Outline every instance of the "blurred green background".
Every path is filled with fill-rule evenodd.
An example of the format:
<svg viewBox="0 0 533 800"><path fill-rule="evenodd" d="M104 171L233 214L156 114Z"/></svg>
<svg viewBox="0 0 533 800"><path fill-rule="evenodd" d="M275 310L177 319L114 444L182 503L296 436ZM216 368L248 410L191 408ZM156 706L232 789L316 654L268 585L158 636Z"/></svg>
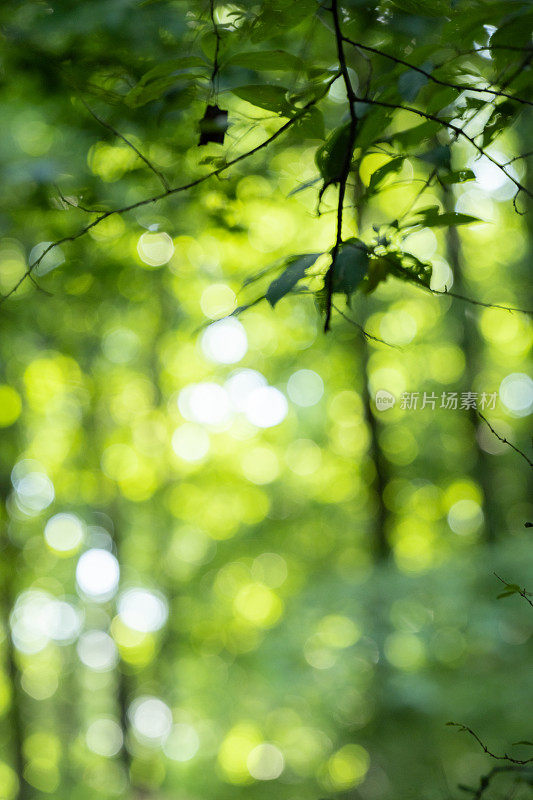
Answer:
<svg viewBox="0 0 533 800"><path fill-rule="evenodd" d="M339 314L326 337L312 297L285 298L273 310L264 303L219 322L247 297L242 281L288 253L328 249L335 235L334 193L318 219L315 189L288 196L296 184L315 178L315 142L287 139L195 190L104 222L75 243L65 243L45 257L34 276L47 295L27 280L1 307L1 491L2 495L0 689L0 798L107 798L299 800L332 796L373 800L456 797L458 782L472 785L491 765L474 741L444 725L449 720L465 721L497 752L531 735L531 616L520 598L496 601L501 586L492 573L531 587L533 551L524 522L532 517L528 466L467 409L440 408L442 392L496 393L495 405L484 412L498 432L529 452L528 417L533 409L533 383L528 374L532 329L528 317L439 297L391 280L346 312L384 343L367 339ZM118 105L105 109L98 91L120 92L120 79L112 74L112 58L167 56L188 32L184 5L115 2L79 4L7 3L1 14L5 36L0 151L0 290L7 293L49 241L72 234L93 218L79 206L105 208L134 202L159 191L156 178L127 146L95 121L67 87L84 78L94 89L90 105L125 133L176 184L206 169L196 143L205 98L180 97L164 113L156 103L130 113ZM527 308L532 222L512 209L513 185L459 144L457 152L478 178L455 189L454 208L489 220L453 235L427 229L409 237L410 251L434 263L433 288ZM420 165L407 159L399 183L375 198L359 220L362 235L410 205L419 189ZM234 97L228 99L230 156L259 143L267 114ZM532 128L525 123L499 138L492 151L505 161L526 149ZM436 408L402 409L403 392L436 393ZM384 159L375 153L360 164L363 185ZM380 412L373 401L378 389L395 395L395 407ZM431 189L422 205L445 202ZM333 115L339 102L333 93L324 103Z"/></svg>

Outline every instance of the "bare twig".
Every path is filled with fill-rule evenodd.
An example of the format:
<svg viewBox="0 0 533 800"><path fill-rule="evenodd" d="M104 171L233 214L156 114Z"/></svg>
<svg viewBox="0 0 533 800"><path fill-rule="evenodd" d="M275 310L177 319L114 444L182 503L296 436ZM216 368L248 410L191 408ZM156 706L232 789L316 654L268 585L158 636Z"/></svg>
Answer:
<svg viewBox="0 0 533 800"><path fill-rule="evenodd" d="M496 438L502 442L510 447L518 454L533 468L533 463L530 459L523 451L516 447L513 443L508 441L506 438L501 436L492 426L483 414L479 411L477 411L477 415L484 421L491 431Z"/></svg>
<svg viewBox="0 0 533 800"><path fill-rule="evenodd" d="M503 760L511 763L515 765L523 766L533 762L533 757L528 759L517 759L506 753L502 755L491 752L487 746L471 728L461 723L453 722L448 722L447 725L457 727L460 732L465 732L471 735L475 739L486 754L496 760Z"/></svg>
<svg viewBox="0 0 533 800"><path fill-rule="evenodd" d="M468 303L488 308L500 309L509 312L514 312L532 316L533 314L533 310L525 309L487 302L480 301L448 290L438 290L429 288L429 291L433 294L450 296Z"/></svg>
<svg viewBox="0 0 533 800"><path fill-rule="evenodd" d="M399 350L403 349L397 345L388 342L367 332L360 323L357 322L346 314L338 307L333 303L331 305L334 310L342 317L348 322L359 329L365 339L374 341L387 346Z"/></svg>
<svg viewBox="0 0 533 800"><path fill-rule="evenodd" d="M97 115L91 108L84 99L80 97L81 102L93 118L102 126L113 133L117 137L124 141L148 167L158 178L166 191L169 191L169 185L163 173L154 166L150 161L133 143L117 130L109 123Z"/></svg>
<svg viewBox="0 0 533 800"><path fill-rule="evenodd" d="M433 74L409 62L374 47L357 42L347 37L343 36L344 41L357 48L370 52L406 67L424 76L433 83L460 91L472 91L476 92L487 93L497 97L501 97L525 105L533 106L533 101L528 100L508 93L504 91L492 89L487 87L482 88L470 85L462 84L458 84L435 77Z"/></svg>
<svg viewBox="0 0 533 800"><path fill-rule="evenodd" d="M473 800L481 800L485 792L489 787L492 780L497 774L506 773L514 773L519 775L525 772L530 772L532 768L516 766L498 766L500 767L495 767L488 773L480 777L478 788L470 790L466 787L460 787L471 792Z"/></svg>
<svg viewBox="0 0 533 800"><path fill-rule="evenodd" d="M29 265L26 271L10 290L0 298L0 304L9 298L26 280L31 278L32 273L42 260L49 252L62 244L78 240L106 219L112 216L128 212L144 206L156 203L168 197L188 190L218 176L237 164L265 148L278 138L302 117L326 94L333 82L341 76L339 71L324 85L322 93L306 103L299 111L263 142L248 151L237 156L209 173L180 186L170 187L162 193L148 197L126 206L102 212L95 220L81 228L77 233L63 237L50 244L36 260Z"/></svg>
<svg viewBox="0 0 533 800"><path fill-rule="evenodd" d="M519 191L523 192L528 196L533 199L533 193L508 171L505 166L488 153L485 148L475 142L475 138L466 133L466 131L453 123L438 116L410 106L382 101L366 97L355 97L356 101L395 110L402 110L427 120L435 122L458 136L462 137L471 144L478 153L486 158L493 164L516 186Z"/></svg>
<svg viewBox="0 0 533 800"><path fill-rule="evenodd" d="M516 156L510 159L506 162L502 166L507 166L519 160L525 159L530 157L533 155L533 151L528 151L528 152Z"/></svg>

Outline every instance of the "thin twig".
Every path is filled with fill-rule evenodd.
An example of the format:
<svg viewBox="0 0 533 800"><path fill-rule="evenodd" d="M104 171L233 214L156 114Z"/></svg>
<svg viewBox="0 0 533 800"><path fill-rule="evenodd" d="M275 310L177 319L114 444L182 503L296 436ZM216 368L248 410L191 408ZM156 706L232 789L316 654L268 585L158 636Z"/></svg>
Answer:
<svg viewBox="0 0 533 800"><path fill-rule="evenodd" d="M150 161L135 145L109 123L96 114L82 97L80 97L81 102L94 119L102 126L113 133L117 137L124 141L148 167L158 178L167 192L169 189L169 185L163 173L154 166Z"/></svg>
<svg viewBox="0 0 533 800"><path fill-rule="evenodd" d="M345 313L338 307L332 302L332 308L344 318L348 322L360 330L364 338L383 344L387 346L399 350L403 349L397 345L388 342L373 335L368 333L363 327L362 325L350 317Z"/></svg>
<svg viewBox="0 0 533 800"><path fill-rule="evenodd" d="M510 313L514 312L529 315L533 315L533 311L504 305L480 301L464 295L449 291L445 287L445 290L438 290L432 288L413 276L407 269L399 267L407 282L435 295L448 296L478 306L503 310ZM382 256L387 260L387 254Z"/></svg>
<svg viewBox="0 0 533 800"><path fill-rule="evenodd" d="M82 211L86 213L102 213L102 209L91 209L74 202L70 200L63 194L61 190L57 184L54 185L62 202L71 207Z"/></svg>
<svg viewBox="0 0 533 800"><path fill-rule="evenodd" d="M480 301L448 290L440 290L429 288L429 290L432 294L441 295L447 295L471 304L487 308L500 309L509 312L521 313L526 315L533 316L533 310L525 309L498 304Z"/></svg>
<svg viewBox="0 0 533 800"><path fill-rule="evenodd" d="M75 241L82 237L106 219L115 215L125 213L150 204L156 203L168 197L191 189L223 173L233 166L265 148L278 138L301 118L313 106L326 94L330 87L340 76L340 72L333 76L324 86L323 93L309 101L292 117L273 134L264 141L250 150L237 156L209 173L177 187L170 187L164 192L141 200L124 207L109 210L102 213L93 221L82 228L75 234L63 237L50 244L36 260L29 265L26 271L11 289L0 298L0 305L18 290L21 284L30 278L35 268L39 265L46 254L62 244Z"/></svg>
<svg viewBox="0 0 533 800"><path fill-rule="evenodd" d="M525 159L530 157L533 155L533 151L530 151L523 154L518 155L510 159L502 165L507 166L513 163L518 160Z"/></svg>
<svg viewBox="0 0 533 800"><path fill-rule="evenodd" d="M525 589L526 588L520 589L518 586L517 590L515 587L514 593L518 594L529 603L529 605L533 607L533 601L530 599L533 594ZM506 581L502 578L496 573L494 572L495 577L503 584L508 588L514 585Z"/></svg>
<svg viewBox="0 0 533 800"><path fill-rule="evenodd" d="M447 725L457 727L460 732L467 732L475 739L486 754L496 760L502 760L510 762L513 764L523 766L533 762L533 757L528 759L517 759L506 753L502 755L496 754L490 751L486 744L483 742L473 729L461 723L453 722L448 722Z"/></svg>
<svg viewBox="0 0 533 800"><path fill-rule="evenodd" d="M471 790L473 800L480 800L487 789L488 789L491 782L495 775L503 773L514 773L519 774L531 771L532 768L516 766L501 766L497 767L494 767L490 772L485 775L481 776L477 790ZM460 787L465 789L468 787Z"/></svg>
<svg viewBox="0 0 533 800"><path fill-rule="evenodd" d="M468 134L463 129L443 118L410 106L382 101L366 97L355 97L356 101L368 104L396 110L403 110L425 119L435 122L447 129L462 137L470 143L480 155L484 156L502 172L517 188L528 196L533 199L533 193L522 184L511 174L507 170L504 166L488 153L481 145L477 144L474 138Z"/></svg>
<svg viewBox="0 0 533 800"><path fill-rule="evenodd" d="M528 456L511 442L504 437L497 433L497 432L492 426L486 418L480 411L476 410L476 412L478 415L486 424L497 439L510 447L518 454L533 468L533 463Z"/></svg>
<svg viewBox="0 0 533 800"><path fill-rule="evenodd" d="M526 105L533 106L533 102L500 90L496 90L488 88L481 88L469 85L456 84L452 82L443 80L436 77L431 73L409 62L374 47L357 42L343 35L343 40L354 47L370 52L404 66L418 73L423 75L429 80L436 84L455 89L461 92L468 90L469 91L488 93L497 97L502 97L512 101Z"/></svg>

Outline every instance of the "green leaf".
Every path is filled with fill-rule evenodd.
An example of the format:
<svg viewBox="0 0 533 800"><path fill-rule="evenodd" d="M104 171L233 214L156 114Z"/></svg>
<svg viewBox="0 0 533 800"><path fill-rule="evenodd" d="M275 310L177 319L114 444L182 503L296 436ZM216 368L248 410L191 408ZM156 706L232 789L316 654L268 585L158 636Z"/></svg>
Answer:
<svg viewBox="0 0 533 800"><path fill-rule="evenodd" d="M335 258L333 266L333 291L341 293L350 294L357 288L367 273L369 264L369 259L368 250L365 244L356 238L345 241L340 247Z"/></svg>
<svg viewBox="0 0 533 800"><path fill-rule="evenodd" d="M393 133L391 138L401 146L406 148L418 145L422 142L430 139L438 133L441 128L441 124L431 121L426 121L420 124L402 131Z"/></svg>
<svg viewBox="0 0 533 800"><path fill-rule="evenodd" d="M324 139L325 135L325 127L323 115L319 109L315 107L311 107L308 111L293 124L285 139L289 144L298 143L310 139Z"/></svg>
<svg viewBox="0 0 533 800"><path fill-rule="evenodd" d="M475 180L475 175L473 171L469 169L460 170L451 172L446 175L440 176L441 183L448 184L463 183L468 181Z"/></svg>
<svg viewBox="0 0 533 800"><path fill-rule="evenodd" d="M415 70L410 69L400 75L398 82L398 89L401 97L407 101L411 102L415 100L421 88L428 83L428 79L426 76ZM431 63L426 62L422 66L428 73L432 67Z"/></svg>
<svg viewBox="0 0 533 800"><path fill-rule="evenodd" d="M305 21L306 17L316 13L317 7L316 0L280 0L270 0L264 3L252 29L252 42L258 42L271 38L273 31L281 29L289 30Z"/></svg>
<svg viewBox="0 0 533 800"><path fill-rule="evenodd" d="M208 68L205 61L199 57L192 56L174 59L158 65L147 72L125 97L126 104L133 108L141 107L152 101L160 99L173 87L194 83L196 78Z"/></svg>
<svg viewBox="0 0 533 800"><path fill-rule="evenodd" d="M521 740L517 742L512 743L515 745L518 745L533 746L533 742L526 740Z"/></svg>
<svg viewBox="0 0 533 800"><path fill-rule="evenodd" d="M356 103L356 109L357 113L360 118L357 131L357 146L363 152L374 143L382 141L386 141L385 133L392 118L392 113L391 109L374 106L370 106L364 103Z"/></svg>
<svg viewBox="0 0 533 800"><path fill-rule="evenodd" d="M439 213L436 206L416 213L419 219L417 219L403 227L409 227L412 225L420 225L424 227L442 227L476 223L485 221L477 217L457 212L449 212Z"/></svg>
<svg viewBox="0 0 533 800"><path fill-rule="evenodd" d="M423 262L411 253L407 252L390 252L382 257L388 262L389 268L389 272L401 280L417 283L429 288L432 274L432 269L431 265Z"/></svg>
<svg viewBox="0 0 533 800"><path fill-rule="evenodd" d="M437 146L426 152L419 155L419 159L438 167L445 167L449 169L450 165L451 155L450 147L446 145L447 146Z"/></svg>
<svg viewBox="0 0 533 800"><path fill-rule="evenodd" d="M315 155L315 162L323 178L326 183L333 183L338 182L341 178L345 167L350 141L350 122L333 131L322 146L318 149ZM351 160L353 149L349 156Z"/></svg>
<svg viewBox="0 0 533 800"><path fill-rule="evenodd" d="M364 294L370 294L377 288L380 283L386 280L390 273L388 264L386 258L372 258L369 263L368 273L361 284L360 291Z"/></svg>
<svg viewBox="0 0 533 800"><path fill-rule="evenodd" d="M444 0L391 0L392 5L407 14L417 16L417 15L434 17L449 13L448 3Z"/></svg>
<svg viewBox="0 0 533 800"><path fill-rule="evenodd" d="M238 87L231 89L232 93L238 97L258 107L277 113L282 113L288 117L293 109L287 99L287 94L288 90L284 87L275 85L260 85L249 85Z"/></svg>
<svg viewBox="0 0 533 800"><path fill-rule="evenodd" d="M294 195L309 188L321 180L318 176L317 178L311 179L301 184L289 192L287 196L289 197Z"/></svg>
<svg viewBox="0 0 533 800"><path fill-rule="evenodd" d="M517 113L517 107L512 101L505 101L497 106L491 116L489 122L485 126L483 132L483 147L487 147L503 130L509 126L510 119Z"/></svg>
<svg viewBox="0 0 533 800"><path fill-rule="evenodd" d="M321 253L312 253L296 256L291 259L289 264L282 274L271 283L266 293L266 299L273 308L279 300L291 291L298 282L305 276L306 272L316 261Z"/></svg>
<svg viewBox="0 0 533 800"><path fill-rule="evenodd" d="M301 59L291 53L281 50L267 50L263 51L248 51L236 54L230 57L224 64L225 67L237 66L257 71L298 71L303 70L304 65Z"/></svg>
<svg viewBox="0 0 533 800"><path fill-rule="evenodd" d="M406 156L400 156L395 158L378 168L372 175L369 184L367 192L368 195L374 193L381 182L386 176L394 172L398 172L402 167Z"/></svg>

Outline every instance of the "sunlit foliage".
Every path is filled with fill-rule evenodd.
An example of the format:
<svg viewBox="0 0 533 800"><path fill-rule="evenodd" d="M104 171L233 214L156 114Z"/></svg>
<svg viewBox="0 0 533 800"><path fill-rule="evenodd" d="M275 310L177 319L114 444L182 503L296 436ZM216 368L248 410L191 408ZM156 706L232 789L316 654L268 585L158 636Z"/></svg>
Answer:
<svg viewBox="0 0 533 800"><path fill-rule="evenodd" d="M528 4L395 0L377 4L268 1L262 3L4 3L0 12L3 35L0 241L1 353L2 609L0 693L0 798L164 798L181 800L444 797L489 769L478 746L444 727L447 719L466 719L502 750L527 735L527 644L531 630L526 604L497 603L493 570L526 585L532 550L522 525L532 519L527 464L486 426L464 399L471 392L499 435L528 453L527 420L533 409L533 383L527 372L532 339L530 315L495 306L530 309L531 216L525 215L532 180L526 165L532 130L529 106L506 95L531 100L531 9ZM347 87L341 76L332 13L336 7L345 38L347 72L356 98L359 131L350 144ZM227 169L229 162L261 145L288 122L292 124L275 141ZM211 128L204 115L208 104L229 112ZM394 398L391 408L375 404L380 391ZM189 191L167 191L206 177Z"/></svg>

